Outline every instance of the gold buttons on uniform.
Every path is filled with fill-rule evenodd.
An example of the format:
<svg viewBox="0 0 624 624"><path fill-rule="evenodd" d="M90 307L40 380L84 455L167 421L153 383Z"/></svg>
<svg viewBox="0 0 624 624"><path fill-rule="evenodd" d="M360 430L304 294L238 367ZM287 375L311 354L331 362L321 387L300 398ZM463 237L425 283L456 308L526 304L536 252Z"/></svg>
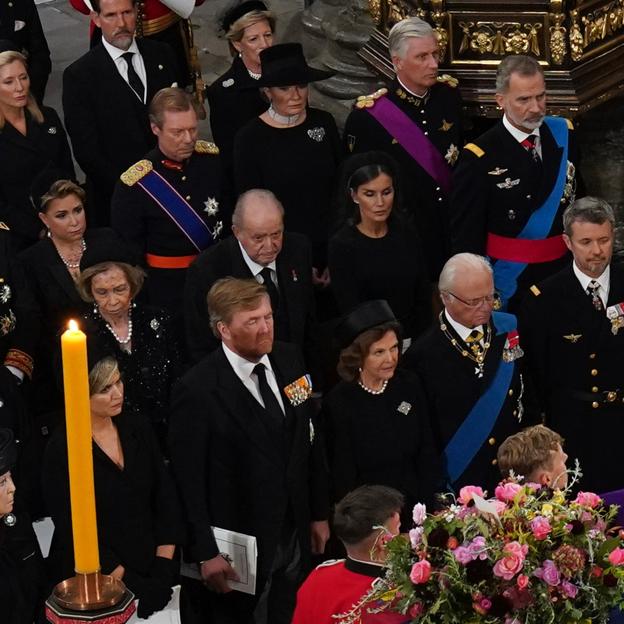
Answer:
<svg viewBox="0 0 624 624"><path fill-rule="evenodd" d="M598 374L598 370L596 369L592 369L591 371L591 375L593 376L597 376Z"/></svg>
<svg viewBox="0 0 624 624"><path fill-rule="evenodd" d="M599 403L594 401L593 403L592 401L592 408L597 408L599 407Z"/></svg>
<svg viewBox="0 0 624 624"><path fill-rule="evenodd" d="M589 356L590 359L595 359L596 357L596 353L591 353Z"/></svg>
<svg viewBox="0 0 624 624"><path fill-rule="evenodd" d="M508 394L510 397L513 396L513 389L509 389Z"/></svg>
<svg viewBox="0 0 624 624"><path fill-rule="evenodd" d="M491 446L495 445L496 441L494 437L492 437L488 439L488 444Z"/></svg>
<svg viewBox="0 0 624 624"><path fill-rule="evenodd" d="M191 200L191 196L189 195L188 195L185 197L186 201L190 201Z"/></svg>
<svg viewBox="0 0 624 624"><path fill-rule="evenodd" d="M593 393L597 393L599 390L599 388L595 386L594 387L593 385L592 390Z"/></svg>
<svg viewBox="0 0 624 624"><path fill-rule="evenodd" d="M181 179L182 181L186 181L187 177L186 176L182 176Z"/></svg>

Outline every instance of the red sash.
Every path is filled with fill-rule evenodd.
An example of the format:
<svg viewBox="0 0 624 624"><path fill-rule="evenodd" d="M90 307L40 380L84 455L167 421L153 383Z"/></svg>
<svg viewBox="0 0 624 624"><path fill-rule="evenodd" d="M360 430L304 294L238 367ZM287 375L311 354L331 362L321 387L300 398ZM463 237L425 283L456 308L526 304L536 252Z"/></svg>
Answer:
<svg viewBox="0 0 624 624"><path fill-rule="evenodd" d="M486 254L494 259L532 264L552 261L562 257L568 252L562 234L542 239L534 240L505 237L488 232L486 246Z"/></svg>

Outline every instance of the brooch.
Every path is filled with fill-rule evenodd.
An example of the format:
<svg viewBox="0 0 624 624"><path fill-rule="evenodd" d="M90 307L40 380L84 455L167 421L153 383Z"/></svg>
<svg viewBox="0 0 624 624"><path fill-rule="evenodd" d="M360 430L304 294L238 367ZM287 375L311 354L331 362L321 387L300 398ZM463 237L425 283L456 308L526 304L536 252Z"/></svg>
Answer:
<svg viewBox="0 0 624 624"><path fill-rule="evenodd" d="M155 318L154 318L149 322L150 327L153 331L157 331L159 329L160 325L159 321Z"/></svg>
<svg viewBox="0 0 624 624"><path fill-rule="evenodd" d="M402 401L398 407L396 410L404 415L407 415L411 409L411 404L405 401Z"/></svg>
<svg viewBox="0 0 624 624"><path fill-rule="evenodd" d="M498 188L503 189L510 189L519 184L520 180L520 179L511 180L511 178L507 177L504 182L498 183L496 185Z"/></svg>
<svg viewBox="0 0 624 624"><path fill-rule="evenodd" d="M310 138L317 142L321 142L325 135L325 129L322 127L316 127L314 128L308 129L307 133Z"/></svg>
<svg viewBox="0 0 624 624"><path fill-rule="evenodd" d="M617 335L620 328L624 327L624 302L619 303L608 307L606 311L607 318L609 318L611 322L611 330L613 335Z"/></svg>
<svg viewBox="0 0 624 624"><path fill-rule="evenodd" d="M11 296L11 290L9 286L10 285L5 284L4 283L0 289L0 300L2 303L6 303L10 300Z"/></svg>
<svg viewBox="0 0 624 624"><path fill-rule="evenodd" d="M312 382L309 374L306 374L288 385L283 389L292 406L298 406L307 400L312 395Z"/></svg>
<svg viewBox="0 0 624 624"><path fill-rule="evenodd" d="M517 330L513 330L507 333L506 341L503 350L502 358L507 363L511 362L523 356L524 354L519 342L519 335Z"/></svg>
<svg viewBox="0 0 624 624"><path fill-rule="evenodd" d="M292 280L293 282L297 282L298 280L298 276L296 271L293 267L293 269L291 269Z"/></svg>
<svg viewBox="0 0 624 624"><path fill-rule="evenodd" d="M222 85L224 88L228 88L233 85L234 85L234 79L230 78L226 80L225 79L222 83Z"/></svg>
<svg viewBox="0 0 624 624"><path fill-rule="evenodd" d="M52 126L48 128L48 133L52 135L55 135L57 132L57 128L54 126Z"/></svg>
<svg viewBox="0 0 624 624"><path fill-rule="evenodd" d="M445 155L445 159L451 166L455 164L459 155L459 151L458 147L453 144L451 144L448 149Z"/></svg>
<svg viewBox="0 0 624 624"><path fill-rule="evenodd" d="M208 216L213 216L217 214L218 210L219 202L214 198L208 198L204 203L205 207L203 212L206 212Z"/></svg>

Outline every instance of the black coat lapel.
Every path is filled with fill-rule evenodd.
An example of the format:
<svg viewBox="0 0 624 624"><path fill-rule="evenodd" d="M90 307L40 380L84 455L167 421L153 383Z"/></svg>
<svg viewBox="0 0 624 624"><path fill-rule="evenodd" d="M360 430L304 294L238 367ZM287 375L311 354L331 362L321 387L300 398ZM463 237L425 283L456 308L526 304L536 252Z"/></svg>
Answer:
<svg viewBox="0 0 624 624"><path fill-rule="evenodd" d="M75 286L74 282L65 266L62 262L55 249L53 244L48 240L49 244L44 247L44 262L49 268L50 272L54 279L73 302L78 303L82 301Z"/></svg>
<svg viewBox="0 0 624 624"><path fill-rule="evenodd" d="M543 174L541 180L539 195L539 204L541 205L553 188L559 171L563 149L558 147L548 126L544 123L540 129L540 136L542 152Z"/></svg>

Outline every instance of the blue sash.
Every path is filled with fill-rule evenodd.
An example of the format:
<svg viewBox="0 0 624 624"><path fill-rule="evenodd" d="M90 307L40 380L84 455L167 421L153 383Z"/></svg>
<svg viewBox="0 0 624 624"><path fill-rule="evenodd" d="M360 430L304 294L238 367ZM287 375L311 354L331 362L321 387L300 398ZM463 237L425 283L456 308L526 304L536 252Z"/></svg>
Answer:
<svg viewBox="0 0 624 624"><path fill-rule="evenodd" d="M475 404L447 445L444 452L446 459L448 475L451 484L457 481L474 458L493 429L508 392L515 371L515 361L506 362L501 358L497 371L491 383ZM516 317L512 314L500 312L492 312L492 321L497 335L516 329L517 323Z"/></svg>
<svg viewBox="0 0 624 624"><path fill-rule="evenodd" d="M162 209L185 235L198 251L201 251L209 246L214 240L209 228L200 217L181 195L157 172L153 170L137 182L143 189Z"/></svg>
<svg viewBox="0 0 624 624"><path fill-rule="evenodd" d="M568 154L568 128L566 119L555 117L546 117L545 122L552 134L558 147L563 148L556 181L549 195L541 207L532 214L522 231L518 234L517 238L533 240L545 239L549 233L557 214L566 181ZM527 266L527 263L516 262L503 260L497 260L493 265L495 287L501 296L503 308L506 308L508 302L517 290L517 280Z"/></svg>

